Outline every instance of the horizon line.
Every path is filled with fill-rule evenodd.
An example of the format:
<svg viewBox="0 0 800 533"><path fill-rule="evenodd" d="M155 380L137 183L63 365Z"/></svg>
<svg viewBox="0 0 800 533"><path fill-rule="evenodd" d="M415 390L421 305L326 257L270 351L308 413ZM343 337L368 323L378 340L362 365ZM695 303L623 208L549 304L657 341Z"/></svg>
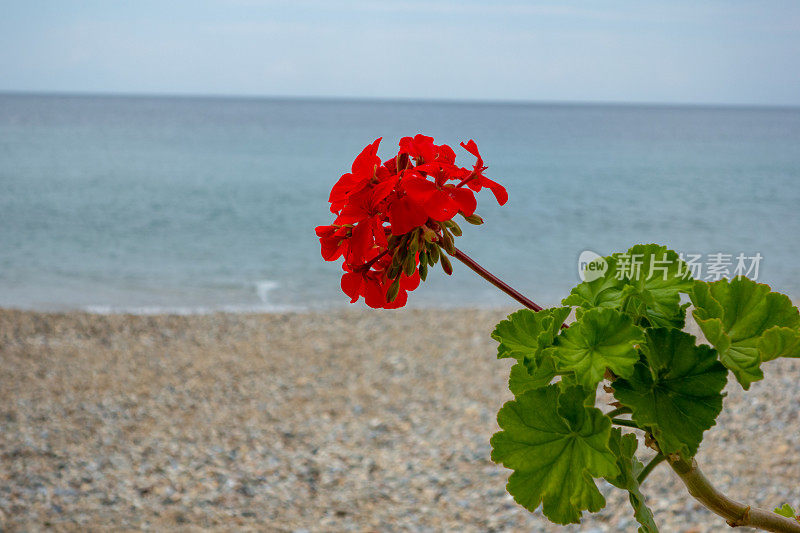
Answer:
<svg viewBox="0 0 800 533"><path fill-rule="evenodd" d="M800 103L792 104L697 102L630 100L577 100L452 98L433 97L369 96L254 94L129 92L12 90L0 89L0 96L43 96L62 97L141 98L229 100L267 100L366 103L402 103L464 105L510 105L533 106L588 106L651 107L722 108L767 109L800 109Z"/></svg>

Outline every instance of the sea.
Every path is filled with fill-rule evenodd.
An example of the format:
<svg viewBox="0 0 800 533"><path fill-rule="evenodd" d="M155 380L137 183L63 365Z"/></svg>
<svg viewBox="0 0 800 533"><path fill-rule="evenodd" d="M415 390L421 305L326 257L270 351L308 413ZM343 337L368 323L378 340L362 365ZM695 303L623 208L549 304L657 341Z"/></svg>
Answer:
<svg viewBox="0 0 800 533"><path fill-rule="evenodd" d="M489 168L486 174L507 187L511 199L501 208L487 190L478 194L478 213L486 220L483 226L462 225L464 234L456 244L491 272L542 305L556 305L578 281L578 259L586 250L604 255L641 243L660 243L694 258L703 279L729 275L746 263L750 276L798 299L800 289L800 108L409 101L306 100L254 98L1 94L0 99L0 307L53 311L80 310L98 313L142 313L276 312L336 309L352 305L339 288L340 264L322 260L313 227L333 221L326 202L331 187L365 145L382 136L381 157L392 156L401 137L422 132L456 148L461 140L475 139ZM456 263L451 277L436 268L409 298L410 307L514 307L516 303L461 265ZM470 166L474 159L458 147L459 160Z"/></svg>

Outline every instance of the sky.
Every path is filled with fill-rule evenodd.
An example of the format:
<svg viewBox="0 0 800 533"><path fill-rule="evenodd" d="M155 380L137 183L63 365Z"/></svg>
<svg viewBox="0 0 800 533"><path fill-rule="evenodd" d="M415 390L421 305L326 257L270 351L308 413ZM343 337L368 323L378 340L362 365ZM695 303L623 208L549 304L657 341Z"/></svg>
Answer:
<svg viewBox="0 0 800 533"><path fill-rule="evenodd" d="M139 0L132 2L104 0L29 0L5 3L0 18L0 91L118 93L415 99L800 105L800 0L547 1L331 0Z"/></svg>

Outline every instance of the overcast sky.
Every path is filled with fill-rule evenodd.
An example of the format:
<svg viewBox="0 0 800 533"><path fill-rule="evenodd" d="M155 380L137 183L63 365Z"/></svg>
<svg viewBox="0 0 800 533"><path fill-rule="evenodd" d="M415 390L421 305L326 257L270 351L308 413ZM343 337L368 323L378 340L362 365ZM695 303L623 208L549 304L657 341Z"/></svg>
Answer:
<svg viewBox="0 0 800 533"><path fill-rule="evenodd" d="M800 105L800 0L574 1L300 0L160 0L112 1L28 0L4 3L0 17L0 91L31 91L238 95L513 100L647 102Z"/></svg>

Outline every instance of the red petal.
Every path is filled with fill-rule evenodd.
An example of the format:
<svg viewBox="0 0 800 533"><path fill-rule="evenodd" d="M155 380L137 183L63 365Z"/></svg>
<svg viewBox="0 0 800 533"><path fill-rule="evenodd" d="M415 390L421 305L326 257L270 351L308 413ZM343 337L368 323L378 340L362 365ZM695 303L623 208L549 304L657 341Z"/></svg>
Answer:
<svg viewBox="0 0 800 533"><path fill-rule="evenodd" d="M456 157L455 153L451 147L445 144L438 146L438 154L437 161L445 163L453 163Z"/></svg>
<svg viewBox="0 0 800 533"><path fill-rule="evenodd" d="M353 227L352 234L350 241L350 254L347 261L354 264L360 264L366 262L366 256L373 246L373 239L372 228L369 220L364 220Z"/></svg>
<svg viewBox="0 0 800 533"><path fill-rule="evenodd" d="M397 173L397 156L396 156L389 159L384 162L383 167L388 170L391 174L393 174Z"/></svg>
<svg viewBox="0 0 800 533"><path fill-rule="evenodd" d="M503 205L507 202L508 198L508 194L506 190L503 186L484 176L475 179L480 179L481 185L488 187L493 193L499 205Z"/></svg>
<svg viewBox="0 0 800 533"><path fill-rule="evenodd" d="M377 247L381 249L386 249L388 246L388 239L386 235L385 230L381 222L378 218L373 218L372 229L373 234L374 242Z"/></svg>
<svg viewBox="0 0 800 533"><path fill-rule="evenodd" d="M437 191L436 185L432 182L420 177L403 178L402 183L403 188L410 197L419 204L422 205Z"/></svg>
<svg viewBox="0 0 800 533"><path fill-rule="evenodd" d="M401 289L408 291L412 291L416 289L420 285L421 279L417 271L416 270L412 276L405 276L405 274L401 275L400 285Z"/></svg>
<svg viewBox="0 0 800 533"><path fill-rule="evenodd" d="M331 261L338 259L343 254L346 247L340 238L335 237L331 239L325 238L320 238L321 248L321 253L324 260Z"/></svg>
<svg viewBox="0 0 800 533"><path fill-rule="evenodd" d="M366 279L365 282L365 293L364 295L366 304L372 308L381 308L386 304L385 291L378 281L370 279Z"/></svg>
<svg viewBox="0 0 800 533"><path fill-rule="evenodd" d="M435 220L439 221L450 220L457 214L459 207L447 192L438 189L428 200L425 205L425 209L428 215Z"/></svg>
<svg viewBox="0 0 800 533"><path fill-rule="evenodd" d="M472 215L476 209L477 203L473 192L468 189L462 188L453 188L451 193L461 212L466 216Z"/></svg>
<svg viewBox="0 0 800 533"><path fill-rule="evenodd" d="M360 181L355 179L352 174L348 173L341 176L332 189L328 200L331 204L331 212L338 212L346 201L349 195Z"/></svg>
<svg viewBox="0 0 800 533"><path fill-rule="evenodd" d="M474 140L470 139L467 143L461 142L460 145L462 147L477 158L482 161L478 148Z"/></svg>
<svg viewBox="0 0 800 533"><path fill-rule="evenodd" d="M399 178L395 175L392 175L374 185L371 190L371 196L370 200L372 207L376 206L390 194L397 184Z"/></svg>
<svg viewBox="0 0 800 533"><path fill-rule="evenodd" d="M397 235L405 234L422 225L427 221L428 216L424 210L415 202L406 196L400 198L396 198L391 204L389 208L389 217L392 234Z"/></svg>
<svg viewBox="0 0 800 533"><path fill-rule="evenodd" d="M341 281L341 287L344 293L351 298L351 303L355 303L358 299L363 279L362 275L355 273L350 272L343 274Z"/></svg>
<svg viewBox="0 0 800 533"><path fill-rule="evenodd" d="M401 289L398 294L394 301L390 302L386 302L383 306L384 309L397 309L406 305L407 301L407 292Z"/></svg>
<svg viewBox="0 0 800 533"><path fill-rule="evenodd" d="M428 162L434 160L436 156L436 150L433 138L419 134L417 134L413 139L409 137L405 137L401 139L399 144L400 148L400 153L406 153L413 157Z"/></svg>
<svg viewBox="0 0 800 533"><path fill-rule="evenodd" d="M365 147L363 151L357 156L352 165L352 174L359 179L371 179L375 172L375 167L381 165L380 159L377 155L377 150L382 138L378 138L371 144Z"/></svg>
<svg viewBox="0 0 800 533"><path fill-rule="evenodd" d="M337 225L355 224L369 217L369 211L365 209L361 204L355 203L346 203L334 222Z"/></svg>
<svg viewBox="0 0 800 533"><path fill-rule="evenodd" d="M328 225L323 225L315 227L315 232L318 237L323 237L332 235L336 231L336 226Z"/></svg>
<svg viewBox="0 0 800 533"><path fill-rule="evenodd" d="M436 180L437 184L441 185L450 180L456 180L460 181L463 171L470 172L465 169L449 163L444 163L440 165L440 170L436 176Z"/></svg>
<svg viewBox="0 0 800 533"><path fill-rule="evenodd" d="M318 226L314 229L319 238L321 246L321 253L323 258L327 261L331 261L336 259L341 256L347 246L346 235L346 229L335 226Z"/></svg>

